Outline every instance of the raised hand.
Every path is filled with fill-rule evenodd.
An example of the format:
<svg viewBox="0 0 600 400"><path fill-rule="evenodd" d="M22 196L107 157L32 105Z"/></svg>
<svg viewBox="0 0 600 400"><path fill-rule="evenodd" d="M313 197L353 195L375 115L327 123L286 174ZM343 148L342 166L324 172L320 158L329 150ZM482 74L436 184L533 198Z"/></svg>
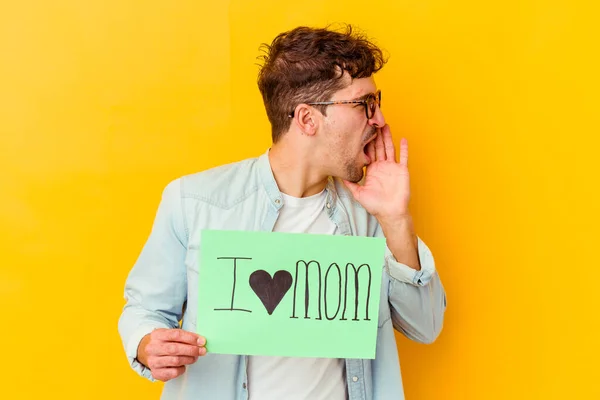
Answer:
<svg viewBox="0 0 600 400"><path fill-rule="evenodd" d="M379 132L376 139L369 144L367 150L371 163L367 166L365 179L363 185L356 184L348 181L344 181L355 198L368 212L376 217L380 222L389 220L393 221L409 214L410 187L408 165L408 143L404 137L400 142L400 160L396 161L395 150L389 125L385 125Z"/></svg>

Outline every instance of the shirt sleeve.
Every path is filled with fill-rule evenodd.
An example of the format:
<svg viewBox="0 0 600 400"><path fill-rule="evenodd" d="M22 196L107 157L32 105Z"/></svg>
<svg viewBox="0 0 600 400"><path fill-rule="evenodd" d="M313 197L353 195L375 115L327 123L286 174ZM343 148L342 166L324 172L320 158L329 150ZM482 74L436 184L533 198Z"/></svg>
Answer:
<svg viewBox="0 0 600 400"><path fill-rule="evenodd" d="M440 278L437 272L434 258L431 251L421 238L417 236L418 242L418 252L421 269L418 271L398 261L386 245L385 266L384 270L390 279L388 295L392 321L394 328L410 339L422 343L431 343L436 340L442 329L446 304L446 294Z"/></svg>
<svg viewBox="0 0 600 400"><path fill-rule="evenodd" d="M168 184L164 189L150 234L126 280L124 295L126 301L118 322L118 329L129 364L138 374L154 382L149 369L137 360L137 349L142 337L158 328L178 328L187 296L187 281L185 263L187 243L187 233L184 225L180 178Z"/></svg>

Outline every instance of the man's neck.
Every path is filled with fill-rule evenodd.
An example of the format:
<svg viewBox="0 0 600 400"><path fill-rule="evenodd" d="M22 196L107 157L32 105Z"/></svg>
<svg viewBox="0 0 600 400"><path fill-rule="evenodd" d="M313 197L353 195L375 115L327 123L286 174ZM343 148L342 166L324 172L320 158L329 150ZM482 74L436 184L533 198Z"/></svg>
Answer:
<svg viewBox="0 0 600 400"><path fill-rule="evenodd" d="M321 192L325 187L327 182L328 176L324 174L317 168L311 164L311 157L308 153L307 149L303 149L299 146L292 146L291 143L278 143L273 145L269 151L269 160L275 179L280 191L290 196L297 197L306 197L314 195Z"/></svg>

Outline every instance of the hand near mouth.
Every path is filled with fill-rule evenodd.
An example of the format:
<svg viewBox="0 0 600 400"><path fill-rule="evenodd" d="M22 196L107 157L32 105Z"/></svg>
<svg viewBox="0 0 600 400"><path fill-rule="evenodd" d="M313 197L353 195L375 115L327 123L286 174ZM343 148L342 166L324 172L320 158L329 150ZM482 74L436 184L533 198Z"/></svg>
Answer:
<svg viewBox="0 0 600 400"><path fill-rule="evenodd" d="M410 190L408 164L408 144L406 139L402 138L400 145L400 161L396 161L395 150L389 125L385 125L380 131L375 140L367 144L367 154L371 161L366 170L366 176L362 185L343 180L355 198L368 212L376 217L380 222L401 219L409 214L409 208Z"/></svg>

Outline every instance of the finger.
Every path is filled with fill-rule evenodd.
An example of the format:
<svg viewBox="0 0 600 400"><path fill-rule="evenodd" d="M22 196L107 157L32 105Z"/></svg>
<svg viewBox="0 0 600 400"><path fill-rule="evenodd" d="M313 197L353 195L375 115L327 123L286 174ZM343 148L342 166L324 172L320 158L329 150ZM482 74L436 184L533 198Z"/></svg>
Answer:
<svg viewBox="0 0 600 400"><path fill-rule="evenodd" d="M206 339L198 334L180 329L158 329L152 332L152 339L168 342L176 342L202 346L206 343Z"/></svg>
<svg viewBox="0 0 600 400"><path fill-rule="evenodd" d="M393 142L391 132L389 125L385 125L382 129L383 137L383 141L387 158L387 160L391 161L395 161L396 160L394 143Z"/></svg>
<svg viewBox="0 0 600 400"><path fill-rule="evenodd" d="M156 379L165 382L172 379L176 378L185 372L185 365L180 367L161 368L152 370L152 376Z"/></svg>
<svg viewBox="0 0 600 400"><path fill-rule="evenodd" d="M407 166L408 166L408 142L406 138L402 138L400 145L400 165Z"/></svg>
<svg viewBox="0 0 600 400"><path fill-rule="evenodd" d="M374 140L375 144L375 148L376 156L377 161L382 161L386 160L386 155L385 148L382 135L380 130L379 129L376 139Z"/></svg>
<svg viewBox="0 0 600 400"><path fill-rule="evenodd" d="M178 367L192 364L197 361L198 357L182 356L164 356L160 357L152 357L148 359L148 361L150 369L155 369L171 367Z"/></svg>
<svg viewBox="0 0 600 400"><path fill-rule="evenodd" d="M195 345L189 345L180 343L172 342L151 342L146 346L146 351L148 355L157 356L192 356L190 357L200 356L206 354L206 348Z"/></svg>

